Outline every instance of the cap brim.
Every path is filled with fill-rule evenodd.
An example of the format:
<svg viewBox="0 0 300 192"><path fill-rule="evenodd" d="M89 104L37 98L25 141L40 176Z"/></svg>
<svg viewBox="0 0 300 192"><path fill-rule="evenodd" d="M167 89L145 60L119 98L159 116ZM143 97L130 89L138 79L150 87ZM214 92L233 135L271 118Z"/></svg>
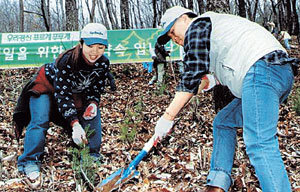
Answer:
<svg viewBox="0 0 300 192"><path fill-rule="evenodd" d="M107 48L108 44L107 40L99 38L81 38L83 39L85 44L89 46L95 44L101 44L106 46Z"/></svg>
<svg viewBox="0 0 300 192"><path fill-rule="evenodd" d="M163 32L161 32L157 40L157 41L160 45L164 45L165 44L171 39L168 35L168 33L174 24L177 19L173 19L175 20L173 21L167 26Z"/></svg>

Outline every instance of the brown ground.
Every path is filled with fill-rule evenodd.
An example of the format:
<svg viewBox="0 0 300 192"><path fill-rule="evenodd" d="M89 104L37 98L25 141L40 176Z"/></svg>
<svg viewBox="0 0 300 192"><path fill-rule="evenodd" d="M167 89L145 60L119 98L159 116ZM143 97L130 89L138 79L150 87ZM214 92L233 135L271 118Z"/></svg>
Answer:
<svg viewBox="0 0 300 192"><path fill-rule="evenodd" d="M152 76L143 69L141 64L123 64L121 65L112 65L112 71L116 74L117 92L107 92L102 98L101 104L103 139L101 151L104 159L102 164L97 171L100 178L104 178L120 168L124 168L139 152L145 143L153 134L155 123L171 100L174 94L175 83L170 70L165 93L159 95L158 88L146 85ZM211 93L205 93L196 97L181 113L182 118L171 135L145 158L137 167L141 174L137 179L131 180L115 191L199 191L204 187L209 168L209 162L212 149L212 122L215 115ZM51 126L51 132L47 136L47 143L42 167L43 179L43 185L36 191L77 191L73 172L71 168L71 156L69 150L72 141L63 132L61 127ZM9 69L1 70L0 99L0 151L4 157L22 152L23 140L18 144L15 139L12 127L12 114L19 94L24 83L32 77L36 69ZM287 104L280 106L280 116L278 126L278 135L280 143L280 148L292 186L295 191L300 191L300 118L293 109L293 101L290 97ZM238 129L238 144L236 150L236 157L232 174L235 182L230 191L244 191L251 192L260 191L258 181L246 155L242 137L242 129ZM0 191L31 191L30 187L24 183L22 175L18 174L16 167L16 156L10 161L3 161L0 168ZM128 115L128 111L137 111L142 110L133 116L128 124L132 129L136 126L137 132L133 141L121 141L120 136L120 127ZM291 97L295 96L297 90L300 86L299 75L295 82ZM292 51L293 56L298 56L298 49Z"/></svg>

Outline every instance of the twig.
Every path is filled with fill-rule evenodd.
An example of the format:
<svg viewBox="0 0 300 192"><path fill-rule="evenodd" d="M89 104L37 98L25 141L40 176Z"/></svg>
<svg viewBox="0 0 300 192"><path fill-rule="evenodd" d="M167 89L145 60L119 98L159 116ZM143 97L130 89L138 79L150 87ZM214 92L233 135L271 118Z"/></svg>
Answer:
<svg viewBox="0 0 300 192"><path fill-rule="evenodd" d="M89 179L86 175L83 169L82 168L82 164L80 164L80 168L82 175L83 173L84 178L92 188L94 192L95 189L95 186L91 183Z"/></svg>
<svg viewBox="0 0 300 192"><path fill-rule="evenodd" d="M169 57L170 67L171 65L172 74L174 79L175 85L177 84L174 70L171 57Z"/></svg>

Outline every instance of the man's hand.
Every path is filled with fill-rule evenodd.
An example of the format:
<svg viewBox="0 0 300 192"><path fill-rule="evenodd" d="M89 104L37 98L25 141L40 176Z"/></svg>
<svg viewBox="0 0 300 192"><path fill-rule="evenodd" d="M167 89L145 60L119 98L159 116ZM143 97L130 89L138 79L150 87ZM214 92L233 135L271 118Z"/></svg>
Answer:
<svg viewBox="0 0 300 192"><path fill-rule="evenodd" d="M72 130L72 138L75 144L76 143L78 145L82 143L82 142L86 144L87 144L86 134L84 130L78 121L77 121L73 123L72 128L73 132Z"/></svg>
<svg viewBox="0 0 300 192"><path fill-rule="evenodd" d="M219 83L215 78L214 76L210 74L206 74L206 75L202 77L201 81L201 85L200 83L198 90L198 94L200 94L200 93L209 91L215 86L219 84Z"/></svg>
<svg viewBox="0 0 300 192"><path fill-rule="evenodd" d="M162 117L160 117L160 118L157 122L156 126L155 127L155 134L156 138L159 138L157 139L162 140L171 130L173 126L174 121L171 121L166 119Z"/></svg>
<svg viewBox="0 0 300 192"><path fill-rule="evenodd" d="M86 109L83 115L83 118L86 120L90 120L94 118L97 114L97 105L94 103L90 103L88 107Z"/></svg>

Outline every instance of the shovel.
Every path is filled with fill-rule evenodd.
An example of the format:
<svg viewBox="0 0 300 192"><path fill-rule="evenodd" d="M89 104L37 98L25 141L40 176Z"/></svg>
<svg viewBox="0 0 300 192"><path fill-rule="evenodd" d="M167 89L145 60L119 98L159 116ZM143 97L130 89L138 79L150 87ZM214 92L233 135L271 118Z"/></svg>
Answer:
<svg viewBox="0 0 300 192"><path fill-rule="evenodd" d="M154 146L156 146L159 140L154 134L147 143L146 143L141 151L129 165L126 169L122 168L115 172L111 175L102 181L96 188L97 191L109 192L117 188L119 185L124 183L136 176L140 174L139 173L136 169L136 167L140 162L148 153L152 148ZM180 119L178 119L173 125L173 127L177 124Z"/></svg>
<svg viewBox="0 0 300 192"><path fill-rule="evenodd" d="M100 191L104 190L108 192L111 191L116 188L121 184L126 182L132 178L138 175L139 175L139 173L136 169L136 167L140 162L148 153L152 148L152 147L157 145L158 139L159 138L155 139L156 136L154 134L149 141L145 144L143 148L140 152L135 158L129 165L126 169L122 168L115 172L111 175L102 181L96 188L97 189L101 190ZM114 178L119 177L118 181ZM108 189L108 185L110 189Z"/></svg>

